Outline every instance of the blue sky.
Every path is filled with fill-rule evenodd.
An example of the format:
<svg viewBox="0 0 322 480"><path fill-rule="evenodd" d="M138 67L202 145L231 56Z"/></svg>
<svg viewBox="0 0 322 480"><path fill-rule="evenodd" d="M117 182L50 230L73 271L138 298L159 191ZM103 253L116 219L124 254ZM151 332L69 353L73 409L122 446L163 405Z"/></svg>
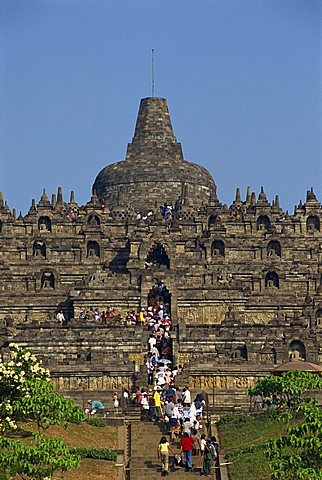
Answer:
<svg viewBox="0 0 322 480"><path fill-rule="evenodd" d="M151 95L151 48L156 52L156 95L167 98L175 134L182 144L185 158L205 166L215 178L219 198L224 203L232 204L236 187L240 187L244 197L248 184L258 193L263 184L269 200L279 193L282 207L291 211L312 185L322 201L322 119L321 80L322 2L317 0L23 0L0 0L0 151L1 165L0 186L10 206L26 213L33 197L38 201L44 186L50 195L61 185L66 199L74 189L78 203L88 202L95 176L105 165L124 159L127 144L132 138L140 98Z"/></svg>

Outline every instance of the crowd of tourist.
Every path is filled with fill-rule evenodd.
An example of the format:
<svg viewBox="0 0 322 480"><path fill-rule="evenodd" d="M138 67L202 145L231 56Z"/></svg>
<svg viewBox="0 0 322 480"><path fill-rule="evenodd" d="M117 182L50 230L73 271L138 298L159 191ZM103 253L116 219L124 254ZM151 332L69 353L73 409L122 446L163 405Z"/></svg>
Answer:
<svg viewBox="0 0 322 480"><path fill-rule="evenodd" d="M165 203L159 207L160 209L161 216L162 216L164 220L171 220L173 216L173 214L174 208L172 204L169 204ZM151 220L155 218L155 213L151 210L150 209L147 213L143 214L139 211L137 213L136 218L136 222L139 223L140 221L149 222L149 220Z"/></svg>
<svg viewBox="0 0 322 480"><path fill-rule="evenodd" d="M63 205L60 209L60 214L68 221L72 222L76 222L78 218L79 213L79 209L76 205L74 206L68 206L67 208L64 206Z"/></svg>
<svg viewBox="0 0 322 480"><path fill-rule="evenodd" d="M163 476L169 475L169 452L173 454L176 466L184 466L187 471L192 470L192 458L196 455L202 463L202 474L210 477L212 462L217 455L215 438L207 439L203 415L207 397L200 393L193 398L188 387L179 388L176 381L179 374L183 372L182 365L174 366L172 362L171 324L167 291L161 283L156 283L150 294L147 314L148 320L143 321L151 333L148 338L146 362L147 387L136 387L129 397L132 404L140 408L142 421L161 422L167 434L162 436L158 449L158 454L161 459ZM174 451L175 446L179 447L178 452Z"/></svg>
<svg viewBox="0 0 322 480"><path fill-rule="evenodd" d="M198 393L193 400L188 386L181 389L175 385L175 376L169 367L164 367L161 360L161 366L157 367L171 372L167 381L162 387L156 384L151 388L137 387L130 397L132 403L140 408L142 421L162 422L166 435L162 436L158 449L158 454L161 459L163 476L169 475L169 452L173 452L175 467L184 466L186 471L192 471L194 457L198 458L198 463L202 462L202 475L211 476L212 461L217 457L217 450L218 446L215 437L207 438L204 420L204 409L206 402L204 395ZM173 449L174 445L179 449L176 453Z"/></svg>
<svg viewBox="0 0 322 480"><path fill-rule="evenodd" d="M202 458L202 474L210 477L212 461L217 455L217 444L215 438L207 439L203 417L206 400L204 394L198 394L193 400L189 387L179 388L176 381L178 374L182 373L184 369L181 365L173 366L171 331L172 325L170 314L170 299L168 291L162 283L157 281L149 293L147 309L143 309L139 311L129 310L126 316L126 323L130 326L139 326L149 331L145 366L147 375L146 387L136 386L131 393L128 389L123 389L121 400L123 409L127 411L130 404L139 408L142 421L161 422L167 433L162 436L158 449L158 454L161 459L163 476L169 475L169 452L173 453L176 466L184 466L187 471L192 470L192 456ZM79 316L79 320L93 320L105 323L117 316L115 309L108 306L104 311L92 307L81 312ZM85 411L89 416L104 411L104 405L100 402L90 400ZM118 393L114 392L112 402L114 413L118 413L119 402ZM134 383L140 373L140 367L134 362L133 377ZM62 309L57 315L57 319L62 325L65 321ZM177 452L173 451L175 447L179 448Z"/></svg>
<svg viewBox="0 0 322 480"><path fill-rule="evenodd" d="M174 467L179 466L183 462L185 467L185 471L192 471L192 461L193 455L198 455L202 462L202 466L201 475L209 477L211 476L211 471L213 460L216 460L218 456L218 444L215 436L208 438L204 432L198 438L186 432L184 432L181 438L179 452L175 452L167 440L166 436L161 437L157 452L160 459L161 457L161 475L164 476L169 475L169 452L173 453L174 457Z"/></svg>
<svg viewBox="0 0 322 480"><path fill-rule="evenodd" d="M170 297L168 291L161 282L157 281L149 294L147 310L143 308L139 310L134 309L128 310L125 319L114 307L108 306L105 308L91 307L82 309L78 316L78 320L83 321L92 321L99 322L104 325L110 324L112 320L118 320L124 324L124 319L127 326L139 326L143 329L151 330L152 335L155 335L158 341L162 338L167 338L171 329L172 324L170 316ZM62 325L66 325L68 321L64 313L63 309L59 308L56 312L56 320ZM158 358L162 353L162 349L158 352L155 352ZM164 355L170 355L167 352L163 352ZM166 345L163 346L166 350Z"/></svg>
<svg viewBox="0 0 322 480"><path fill-rule="evenodd" d="M107 306L105 310L103 309L95 308L91 307L87 309L83 309L79 314L78 319L80 321L93 321L108 325L113 319L117 319L121 320L121 315L115 310L117 309ZM56 315L56 319L61 326L68 324L68 320L65 316L63 309L59 309Z"/></svg>
<svg viewBox="0 0 322 480"><path fill-rule="evenodd" d="M99 321L103 324L109 323L108 322L108 321L119 316L116 311L116 309L109 306L104 310L105 309L101 310L99 308L95 308L91 307L90 308L86 310L82 310L79 315L79 320L82 320Z"/></svg>

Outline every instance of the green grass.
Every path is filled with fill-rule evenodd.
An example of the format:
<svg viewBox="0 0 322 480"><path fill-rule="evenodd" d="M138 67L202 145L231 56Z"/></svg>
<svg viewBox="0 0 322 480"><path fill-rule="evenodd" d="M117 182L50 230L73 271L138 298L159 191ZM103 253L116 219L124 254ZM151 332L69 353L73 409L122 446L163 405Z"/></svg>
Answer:
<svg viewBox="0 0 322 480"><path fill-rule="evenodd" d="M231 462L231 464L227 465L229 477L230 480L270 480L270 471L267 459L264 452L266 448L262 447L263 448L259 448L252 452L244 452L227 454L226 458L228 462Z"/></svg>
<svg viewBox="0 0 322 480"><path fill-rule="evenodd" d="M226 460L231 463L228 467L229 480L270 480L270 472L267 459L265 455L266 448L265 444L268 440L276 438L285 433L287 428L287 423L279 419L277 415L273 414L263 414L258 416L236 415L230 415L225 417L219 422L218 427L221 440L221 447L226 453Z"/></svg>

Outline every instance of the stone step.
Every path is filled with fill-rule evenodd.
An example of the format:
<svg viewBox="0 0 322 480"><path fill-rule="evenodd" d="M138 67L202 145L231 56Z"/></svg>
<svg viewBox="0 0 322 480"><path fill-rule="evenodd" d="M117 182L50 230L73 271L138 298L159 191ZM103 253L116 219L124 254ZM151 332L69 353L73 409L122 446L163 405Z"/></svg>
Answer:
<svg viewBox="0 0 322 480"><path fill-rule="evenodd" d="M160 460L158 459L157 452L156 450L150 449L150 453L147 455L142 455L134 456L136 457L131 456L131 465L136 465L140 464L143 466L150 465L148 464L155 463L160 464ZM204 459L200 456L193 456L192 459L193 465L197 468L201 467L203 460ZM171 453L169 458L173 460L173 454ZM174 448L174 451L176 451L176 448ZM177 453L179 454L179 448Z"/></svg>
<svg viewBox="0 0 322 480"><path fill-rule="evenodd" d="M131 480L153 480L161 477L161 462L157 455L157 449L161 436L166 435L169 440L169 436L165 433L167 430L167 425L163 423L141 422L131 422L131 447L130 476ZM202 457L193 457L194 472L185 472L184 468L173 468L173 455L170 455L170 476L175 476L176 480L186 480L190 477L199 477L202 465ZM172 447L175 452L179 453L180 447L180 442L178 439Z"/></svg>
<svg viewBox="0 0 322 480"><path fill-rule="evenodd" d="M131 434L132 438L138 439L142 439L147 437L145 436L149 436L149 440L153 440L156 436L158 437L163 435L164 433L157 428L152 428L150 429L143 429L139 431L141 432L132 431Z"/></svg>
<svg viewBox="0 0 322 480"><path fill-rule="evenodd" d="M144 479L151 480L159 479L161 475L161 464L160 466L151 468L133 469L131 467L131 477L130 475L131 480L140 480ZM190 478L195 478L200 477L200 471L192 471L186 472L184 468L178 468L174 469L170 468L169 471L169 478L172 477L178 480L187 480Z"/></svg>

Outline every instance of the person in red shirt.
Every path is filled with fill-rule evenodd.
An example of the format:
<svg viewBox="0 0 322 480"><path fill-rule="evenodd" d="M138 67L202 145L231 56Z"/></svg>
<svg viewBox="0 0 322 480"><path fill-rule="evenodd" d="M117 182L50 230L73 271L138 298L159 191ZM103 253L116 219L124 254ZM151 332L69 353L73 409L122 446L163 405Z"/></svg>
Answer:
<svg viewBox="0 0 322 480"><path fill-rule="evenodd" d="M180 452L181 453L183 452L184 457L185 469L187 471L192 470L192 448L195 442L194 441L193 437L189 436L190 435L186 432L185 432L182 437L180 447L181 445Z"/></svg>

